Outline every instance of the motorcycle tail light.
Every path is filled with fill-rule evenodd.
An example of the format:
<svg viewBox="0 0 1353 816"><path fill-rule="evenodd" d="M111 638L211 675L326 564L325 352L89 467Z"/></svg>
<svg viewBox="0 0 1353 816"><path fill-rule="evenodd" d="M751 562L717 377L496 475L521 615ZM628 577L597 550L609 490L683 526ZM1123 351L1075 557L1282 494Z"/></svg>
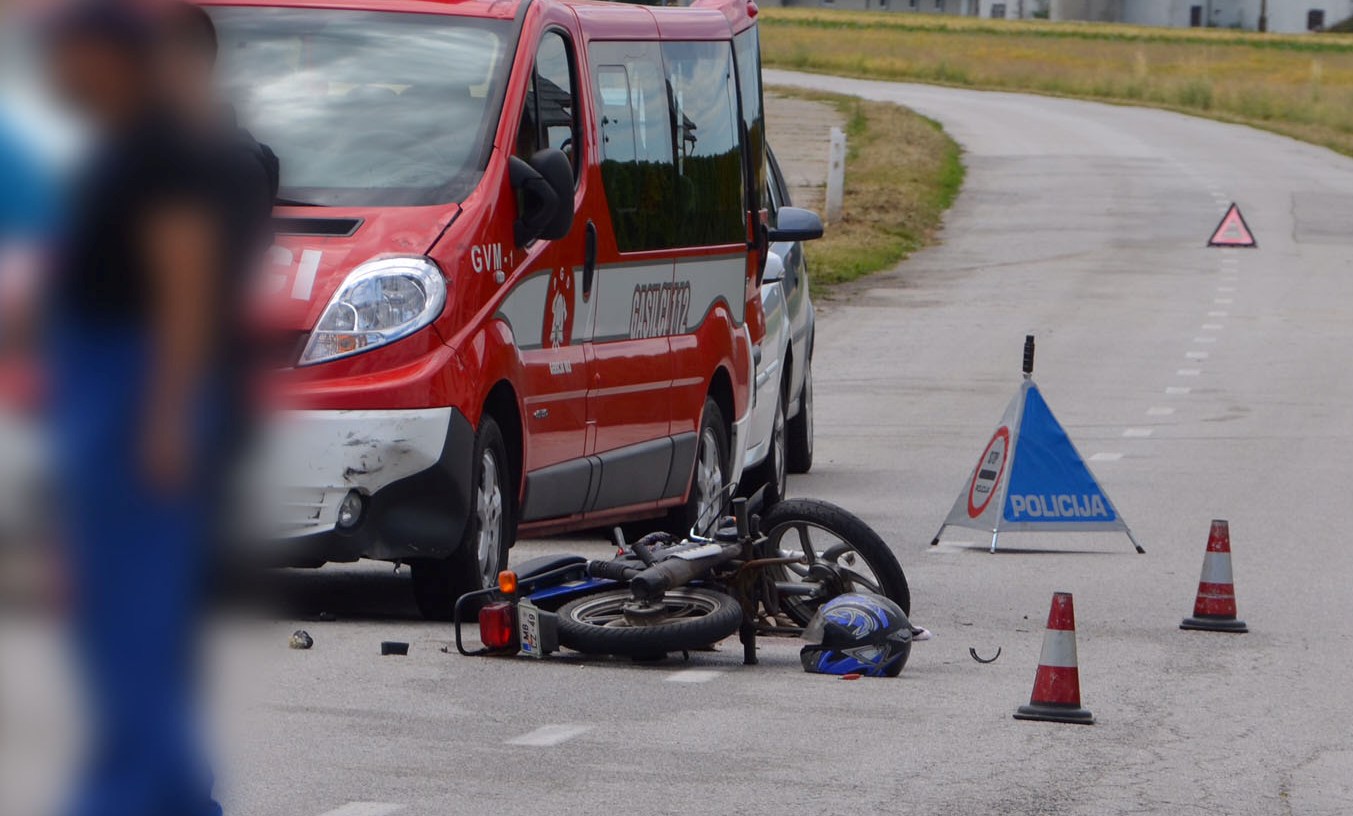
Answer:
<svg viewBox="0 0 1353 816"><path fill-rule="evenodd" d="M518 651L516 609L514 604L503 601L486 604L479 613L480 638L485 647L494 651L511 653Z"/></svg>

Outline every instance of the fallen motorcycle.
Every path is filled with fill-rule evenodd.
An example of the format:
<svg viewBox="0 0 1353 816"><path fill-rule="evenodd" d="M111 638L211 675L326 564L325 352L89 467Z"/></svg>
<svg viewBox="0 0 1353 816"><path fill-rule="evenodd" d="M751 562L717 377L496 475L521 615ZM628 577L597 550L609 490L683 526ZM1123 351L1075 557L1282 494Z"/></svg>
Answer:
<svg viewBox="0 0 1353 816"><path fill-rule="evenodd" d="M802 498L778 502L764 517L750 514L748 499L735 499L711 536L688 534L684 539L657 532L628 544L616 529L617 554L610 560L589 560L577 555L542 556L500 574L498 586L463 596L455 606L455 645L463 655L522 653L539 658L565 647L583 653L648 659L706 647L738 632L744 649L744 664L755 664L757 635L799 636L820 605L842 594L864 591L886 596L910 613L910 592L900 563L876 532L854 514L827 502ZM462 631L467 611L477 606L481 648L466 647Z"/></svg>

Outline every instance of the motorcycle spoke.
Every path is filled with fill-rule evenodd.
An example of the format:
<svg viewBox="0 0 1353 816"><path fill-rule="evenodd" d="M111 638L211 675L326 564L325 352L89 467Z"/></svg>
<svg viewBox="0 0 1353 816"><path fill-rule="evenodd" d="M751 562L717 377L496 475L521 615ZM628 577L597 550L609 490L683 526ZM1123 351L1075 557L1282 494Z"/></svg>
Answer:
<svg viewBox="0 0 1353 816"><path fill-rule="evenodd" d="M812 545L811 536L808 525L800 523L792 526L799 538L801 551L810 565L815 562L817 558Z"/></svg>

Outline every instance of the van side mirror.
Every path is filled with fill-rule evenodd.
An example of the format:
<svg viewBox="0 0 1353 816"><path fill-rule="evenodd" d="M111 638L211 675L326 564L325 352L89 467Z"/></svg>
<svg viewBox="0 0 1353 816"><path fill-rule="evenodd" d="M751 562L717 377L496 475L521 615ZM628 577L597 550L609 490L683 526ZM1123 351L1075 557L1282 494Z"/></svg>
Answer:
<svg viewBox="0 0 1353 816"><path fill-rule="evenodd" d="M814 212L800 208L786 206L776 210L776 223L769 231L769 239L771 243L806 241L821 238L824 230L821 218Z"/></svg>
<svg viewBox="0 0 1353 816"><path fill-rule="evenodd" d="M514 225L514 239L517 246L523 246L539 238L555 240L568 236L574 217L573 204L574 188L572 167L566 155L558 149L548 148L537 152L528 163L515 156L509 157L509 181L517 196L518 218Z"/></svg>

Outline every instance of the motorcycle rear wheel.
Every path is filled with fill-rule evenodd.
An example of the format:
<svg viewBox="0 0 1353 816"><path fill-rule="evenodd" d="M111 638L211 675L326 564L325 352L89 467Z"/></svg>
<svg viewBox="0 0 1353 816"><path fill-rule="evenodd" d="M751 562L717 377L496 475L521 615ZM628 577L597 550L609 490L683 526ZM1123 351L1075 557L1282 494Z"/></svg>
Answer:
<svg viewBox="0 0 1353 816"><path fill-rule="evenodd" d="M570 601L558 610L560 644L584 654L603 654L643 658L670 652L704 648L737 632L743 620L742 609L732 597L724 593L697 587L679 587L666 592L661 603L662 609L652 612L652 618L627 615L625 608L635 602L629 589L612 590L589 595Z"/></svg>

